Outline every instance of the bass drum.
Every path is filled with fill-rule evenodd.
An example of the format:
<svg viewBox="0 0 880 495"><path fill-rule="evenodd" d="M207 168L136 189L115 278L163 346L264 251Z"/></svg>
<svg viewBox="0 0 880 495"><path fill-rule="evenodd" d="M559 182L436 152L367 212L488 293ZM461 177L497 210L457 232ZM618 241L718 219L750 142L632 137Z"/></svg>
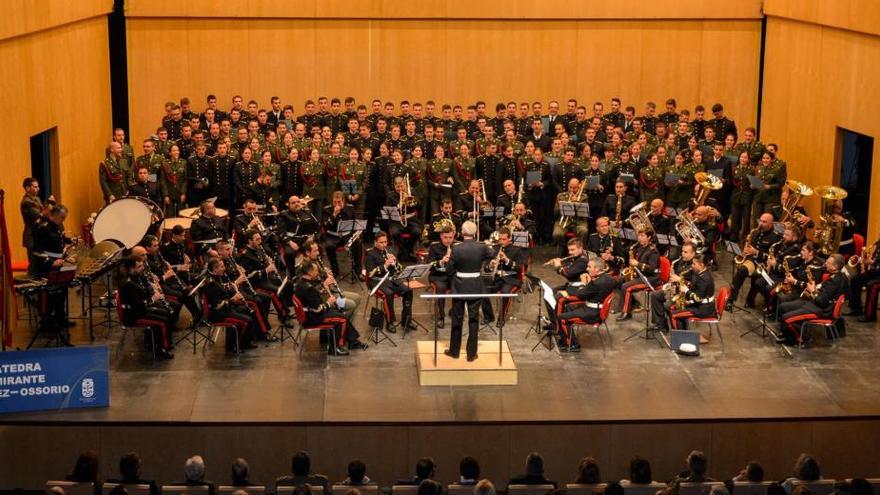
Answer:
<svg viewBox="0 0 880 495"><path fill-rule="evenodd" d="M120 243L126 248L131 248L137 245L148 232L157 230L163 216L161 209L154 202L138 197L124 197L116 200L108 204L97 213L92 228L92 237L94 242L99 243L106 240L114 240Z"/></svg>

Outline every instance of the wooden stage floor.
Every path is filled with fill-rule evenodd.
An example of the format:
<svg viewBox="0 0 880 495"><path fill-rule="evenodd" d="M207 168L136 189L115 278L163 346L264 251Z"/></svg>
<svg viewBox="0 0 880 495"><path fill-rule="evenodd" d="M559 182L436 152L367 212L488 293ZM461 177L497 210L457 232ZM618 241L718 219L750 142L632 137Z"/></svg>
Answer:
<svg viewBox="0 0 880 495"><path fill-rule="evenodd" d="M396 349L385 343L345 357L329 357L319 350L317 336L311 335L302 361L291 342L267 344L240 357L227 356L220 345L194 355L181 345L174 360L153 362L130 338L119 358L111 351L111 407L104 409L3 415L0 423L31 422L239 422L262 423L338 422L404 422L651 421L680 419L807 418L880 415L880 375L875 371L880 344L875 326L848 321L848 334L836 348L820 338L814 346L788 357L767 337L739 335L756 322L755 317L743 312L724 316L725 351L721 352L716 335L697 358L680 358L653 341L623 339L644 325L643 313L623 324L609 321L614 343L604 356L594 332L581 332L582 353L562 354L542 348L532 352L536 336L524 337L537 314L537 291L513 306L514 318L504 331L519 372L517 386L420 387L415 361L417 341L431 339L430 333L418 332L403 339L395 333ZM729 258L722 256L722 269L715 273L717 287L728 282L730 269ZM416 318L430 327L429 308L424 302L416 301ZM551 286L561 281L545 267L535 269ZM74 343L85 343L88 335L80 327L74 330ZM26 342L28 332L22 325L15 342ZM108 340L114 352L119 331L114 329ZM357 327L365 337L368 327L362 319ZM448 339L449 319L440 339ZM481 337L497 339L490 331Z"/></svg>

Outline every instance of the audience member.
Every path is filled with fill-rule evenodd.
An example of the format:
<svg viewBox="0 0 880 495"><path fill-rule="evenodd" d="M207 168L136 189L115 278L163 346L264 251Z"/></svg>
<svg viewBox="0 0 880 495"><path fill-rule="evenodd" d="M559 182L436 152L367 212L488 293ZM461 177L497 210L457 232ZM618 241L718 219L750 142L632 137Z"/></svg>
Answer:
<svg viewBox="0 0 880 495"><path fill-rule="evenodd" d="M325 495L330 495L330 485L327 477L323 475L312 473L311 468L311 462L309 454L304 451L299 451L293 455L291 462L291 468L292 476L286 476L276 479L275 486L291 486L304 485L319 486L323 487Z"/></svg>
<svg viewBox="0 0 880 495"><path fill-rule="evenodd" d="M416 464L416 475L412 478L405 478L398 480L396 484L401 485L418 485L423 481L427 479L433 479L436 473L436 465L432 457L421 457Z"/></svg>
<svg viewBox="0 0 880 495"><path fill-rule="evenodd" d="M232 462L231 469L232 480L231 485L236 487L245 486L251 486L254 484L249 481L249 465L245 459L239 457Z"/></svg>
<svg viewBox="0 0 880 495"><path fill-rule="evenodd" d="M480 466L477 460L470 456L466 456L460 460L459 471L460 477L458 483L462 485L476 485L476 484L480 478Z"/></svg>
<svg viewBox="0 0 880 495"><path fill-rule="evenodd" d="M353 485L355 486L373 484L372 480L366 475L366 467L365 463L358 459L354 459L348 463L347 469L348 477L339 484L346 485Z"/></svg>
<svg viewBox="0 0 880 495"><path fill-rule="evenodd" d="M205 480L205 466L204 459L198 455L194 455L186 460L185 465L185 480L181 482L172 483L176 485L197 486L208 486L208 495L215 495L215 487L214 483Z"/></svg>
<svg viewBox="0 0 880 495"><path fill-rule="evenodd" d="M543 458L538 452L531 452L526 459L526 470L525 474L510 479L508 485L520 484L525 485L543 485L541 484L551 485L556 489L557 483L546 478L544 474L544 465Z"/></svg>
<svg viewBox="0 0 880 495"><path fill-rule="evenodd" d="M597 484L601 483L601 477L598 463L593 457L584 457L579 461L578 468L578 476L574 482L578 484Z"/></svg>
<svg viewBox="0 0 880 495"><path fill-rule="evenodd" d="M632 457L629 464L629 480L622 480L622 482L627 482L633 484L649 484L653 482L651 467L649 461L637 455Z"/></svg>
<svg viewBox="0 0 880 495"><path fill-rule="evenodd" d="M743 469L732 478L733 481L740 482L759 483L764 481L764 471L762 466L757 461L750 461L744 469Z"/></svg>
<svg viewBox="0 0 880 495"><path fill-rule="evenodd" d="M417 495L443 495L443 486L439 483L431 479L425 479L420 482L418 486Z"/></svg>
<svg viewBox="0 0 880 495"><path fill-rule="evenodd" d="M65 478L69 481L84 483L98 483L98 474L99 464L97 452L93 450L87 450L79 456L71 473Z"/></svg>
<svg viewBox="0 0 880 495"><path fill-rule="evenodd" d="M788 478L781 483L787 494L794 495L794 482L797 481L807 482L816 481L821 479L821 472L818 462L811 456L803 452L797 459L793 468L793 476Z"/></svg>
<svg viewBox="0 0 880 495"><path fill-rule="evenodd" d="M474 487L473 495L496 495L496 491L495 487L493 483L487 479L482 479L478 481Z"/></svg>
<svg viewBox="0 0 880 495"><path fill-rule="evenodd" d="M120 479L114 479L106 480L107 483L117 483L121 485L149 485L150 495L160 495L160 491L158 485L154 482L156 481L141 479L142 461L138 454L134 452L130 452L120 457L119 465Z"/></svg>
<svg viewBox="0 0 880 495"><path fill-rule="evenodd" d="M702 451L692 450L686 460L688 466L688 470L681 473L670 481L669 484L671 486L678 483L686 482L698 483L716 481L706 475L708 465L708 461L706 455Z"/></svg>

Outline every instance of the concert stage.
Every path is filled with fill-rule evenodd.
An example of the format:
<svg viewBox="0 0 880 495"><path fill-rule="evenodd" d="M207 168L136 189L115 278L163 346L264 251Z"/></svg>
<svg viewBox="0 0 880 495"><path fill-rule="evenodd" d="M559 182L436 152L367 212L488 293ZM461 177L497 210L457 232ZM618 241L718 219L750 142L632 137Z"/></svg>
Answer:
<svg viewBox="0 0 880 495"><path fill-rule="evenodd" d="M624 339L644 325L644 313L636 313L632 320L621 323L608 319L613 340L604 353L593 329L579 331L583 351L564 355L541 346L532 351L538 337L526 334L537 316L538 290L514 303L504 335L519 374L515 386L479 387L473 386L421 387L416 365L418 341L430 341L434 333L391 334L398 347L383 343L344 357L331 357L319 351L317 335L309 335L302 360L291 342L266 344L241 356L226 355L220 344L194 355L183 343L177 347L173 361L154 361L128 338L124 353L115 355L118 329L111 331L111 407L106 409L3 415L0 422L31 421L243 422L406 421L596 421L743 418L813 418L880 414L880 374L875 372L880 343L874 325L847 320L847 336L834 346L817 334L816 345L788 356L768 337L740 334L760 321L745 311L725 315L721 326L726 342L722 353L716 335L697 358L677 356L653 340ZM415 317L429 328L432 323L428 304L415 297ZM722 256L721 270L715 273L717 287L728 283L730 266L726 255ZM552 286L561 280L546 267L536 266L533 271ZM481 334L482 343L497 342L497 335L485 328ZM74 332L74 343L85 343L88 334L78 327ZM28 340L24 321L15 341L20 345ZM448 341L450 322L448 318L439 340ZM364 340L369 329L363 319L357 324ZM104 343L102 330L96 343Z"/></svg>

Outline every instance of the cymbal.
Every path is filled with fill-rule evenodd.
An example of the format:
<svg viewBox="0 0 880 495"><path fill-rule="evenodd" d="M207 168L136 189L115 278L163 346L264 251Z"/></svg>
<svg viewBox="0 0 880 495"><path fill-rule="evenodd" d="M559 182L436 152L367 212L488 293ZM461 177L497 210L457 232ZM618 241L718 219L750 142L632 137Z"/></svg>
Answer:
<svg viewBox="0 0 880 495"><path fill-rule="evenodd" d="M815 191L818 196L824 199L831 200L840 200L845 199L848 195L848 191L836 186L829 185L825 186L819 186L815 188Z"/></svg>

